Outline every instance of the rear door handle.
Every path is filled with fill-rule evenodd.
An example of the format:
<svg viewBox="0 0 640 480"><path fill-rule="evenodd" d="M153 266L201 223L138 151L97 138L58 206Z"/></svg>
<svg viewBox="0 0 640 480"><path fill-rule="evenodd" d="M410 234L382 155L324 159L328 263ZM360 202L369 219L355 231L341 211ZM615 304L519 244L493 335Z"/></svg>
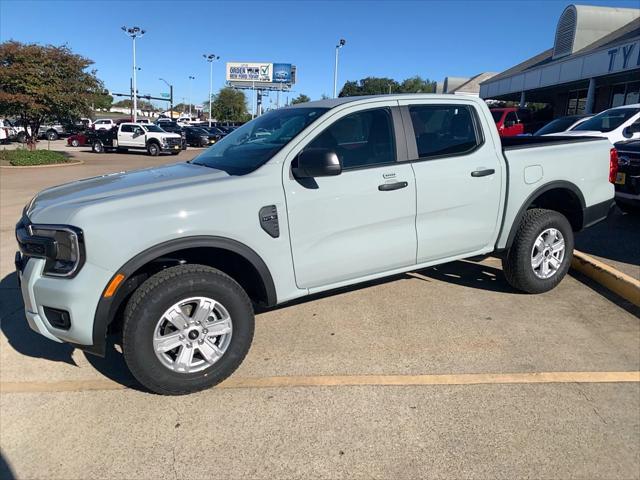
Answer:
<svg viewBox="0 0 640 480"><path fill-rule="evenodd" d="M386 183L378 186L378 190L381 191L389 191L396 190L404 188L408 186L408 182L402 182Z"/></svg>
<svg viewBox="0 0 640 480"><path fill-rule="evenodd" d="M492 175L495 173L495 169L483 169L479 170L476 170L472 172L471 171L471 176L474 177L482 177Z"/></svg>

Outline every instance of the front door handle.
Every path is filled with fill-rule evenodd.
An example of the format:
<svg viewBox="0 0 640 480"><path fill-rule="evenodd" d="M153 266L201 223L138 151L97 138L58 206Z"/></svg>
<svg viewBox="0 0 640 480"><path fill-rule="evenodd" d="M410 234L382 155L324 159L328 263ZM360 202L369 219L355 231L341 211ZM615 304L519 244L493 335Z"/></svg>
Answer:
<svg viewBox="0 0 640 480"><path fill-rule="evenodd" d="M389 191L396 190L404 188L408 186L408 182L403 181L403 182L386 183L378 186L378 190L381 191Z"/></svg>
<svg viewBox="0 0 640 480"><path fill-rule="evenodd" d="M483 169L479 170L476 170L472 172L471 171L471 176L474 177L482 177L492 175L495 173L495 169Z"/></svg>

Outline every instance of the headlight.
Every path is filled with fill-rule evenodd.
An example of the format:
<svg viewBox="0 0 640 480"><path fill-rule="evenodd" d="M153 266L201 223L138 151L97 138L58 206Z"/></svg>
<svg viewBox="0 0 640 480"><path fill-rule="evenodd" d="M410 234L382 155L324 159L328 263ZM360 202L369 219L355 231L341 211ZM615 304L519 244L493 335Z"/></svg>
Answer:
<svg viewBox="0 0 640 480"><path fill-rule="evenodd" d="M65 226L31 225L31 236L51 239L53 248L47 248L46 261L43 273L50 276L71 277L75 275L79 270L84 262L85 255L84 248L84 242L82 231L74 227Z"/></svg>

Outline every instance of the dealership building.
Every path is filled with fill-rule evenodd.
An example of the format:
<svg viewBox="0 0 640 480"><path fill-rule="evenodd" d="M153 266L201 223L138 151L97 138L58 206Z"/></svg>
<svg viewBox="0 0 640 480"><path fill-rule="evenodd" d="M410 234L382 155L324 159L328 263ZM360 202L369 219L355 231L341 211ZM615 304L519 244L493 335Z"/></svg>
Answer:
<svg viewBox="0 0 640 480"><path fill-rule="evenodd" d="M569 5L561 15L557 25L553 47L507 70L480 83L480 98L520 102L521 107L527 102L548 103L554 108L554 116L599 112L611 107L636 103L640 103L640 9L616 8L576 5Z"/></svg>

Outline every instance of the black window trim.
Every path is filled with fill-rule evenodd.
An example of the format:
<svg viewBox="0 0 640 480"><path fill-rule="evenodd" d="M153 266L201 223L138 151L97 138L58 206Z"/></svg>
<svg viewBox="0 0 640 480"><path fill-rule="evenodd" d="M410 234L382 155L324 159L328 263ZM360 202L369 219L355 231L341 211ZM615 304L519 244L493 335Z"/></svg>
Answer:
<svg viewBox="0 0 640 480"><path fill-rule="evenodd" d="M406 162L413 163L467 156L475 152L484 146L485 142L485 137L482 129L477 110L474 105L463 103L418 103L414 104L409 104L400 106L408 150L408 154ZM457 108L466 107L470 109L472 121L476 138L476 144L473 148L461 153L433 155L422 157L418 157L417 142L409 109L414 106L453 107Z"/></svg>
<svg viewBox="0 0 640 480"><path fill-rule="evenodd" d="M392 132L391 138L394 143L394 147L395 159L391 162L371 164L355 167L349 167L345 168L343 164L342 174L357 171L382 167L387 167L403 163L405 158L408 158L407 151L406 138L403 138L403 123L398 110L397 106L384 105L380 106L371 106L370 108L360 109L346 114L336 119L324 128L319 131L300 151L296 156L310 146L326 129L331 128L334 124L351 115L376 110L388 110Z"/></svg>

